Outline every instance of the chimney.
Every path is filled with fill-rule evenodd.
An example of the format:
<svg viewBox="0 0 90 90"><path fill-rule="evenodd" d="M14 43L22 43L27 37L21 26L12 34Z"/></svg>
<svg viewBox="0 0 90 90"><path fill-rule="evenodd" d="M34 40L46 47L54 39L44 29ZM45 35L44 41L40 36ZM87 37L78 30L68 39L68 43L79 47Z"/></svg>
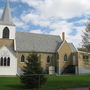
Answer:
<svg viewBox="0 0 90 90"><path fill-rule="evenodd" d="M62 32L62 40L65 41L65 32Z"/></svg>

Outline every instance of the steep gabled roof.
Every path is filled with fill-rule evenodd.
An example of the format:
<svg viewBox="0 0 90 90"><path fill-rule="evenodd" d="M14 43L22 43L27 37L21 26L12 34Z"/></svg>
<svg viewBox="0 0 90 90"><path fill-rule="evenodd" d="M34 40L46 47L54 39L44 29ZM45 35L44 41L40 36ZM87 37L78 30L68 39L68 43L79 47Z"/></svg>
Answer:
<svg viewBox="0 0 90 90"><path fill-rule="evenodd" d="M59 45L59 47L57 51L59 51L62 47L64 44L65 43L67 43L67 44L71 50L73 52L71 53L77 52L77 50L73 44L74 43L69 43L65 40Z"/></svg>
<svg viewBox="0 0 90 90"><path fill-rule="evenodd" d="M6 5L3 12L0 22L0 24L5 25L16 25L14 24L13 24L12 20L10 7L9 2L9 0L7 0Z"/></svg>
<svg viewBox="0 0 90 90"><path fill-rule="evenodd" d="M51 35L37 34L32 33L20 32L16 32L16 51L23 52L41 52L52 53L56 53L57 50L59 45L62 45L59 43L62 43L62 41L60 37L61 36Z"/></svg>
<svg viewBox="0 0 90 90"><path fill-rule="evenodd" d="M68 43L70 48L71 48L72 52L77 52L77 50L73 44L74 43Z"/></svg>
<svg viewBox="0 0 90 90"><path fill-rule="evenodd" d="M13 49L10 47L6 45L2 46L0 49L2 49L4 47L6 47L12 54L16 59L16 55Z"/></svg>

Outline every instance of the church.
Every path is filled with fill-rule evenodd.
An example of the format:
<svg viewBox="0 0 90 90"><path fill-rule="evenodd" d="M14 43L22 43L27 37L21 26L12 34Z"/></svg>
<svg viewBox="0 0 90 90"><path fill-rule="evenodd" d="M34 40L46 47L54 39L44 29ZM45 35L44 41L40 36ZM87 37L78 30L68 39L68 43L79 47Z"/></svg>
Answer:
<svg viewBox="0 0 90 90"><path fill-rule="evenodd" d="M7 0L5 7L1 16L0 23L0 76L11 76L20 75L22 72L21 67L22 69L25 64L25 62L27 58L27 56L33 53L37 53L38 56L40 60L41 64L42 67L45 72L45 73L52 74L59 74L57 75L65 74L69 74L67 73L74 74L90 74L90 53L88 52L78 51L73 44L66 41L65 39L65 35L64 31L62 34L62 38L58 35L50 35L38 34L26 32L17 32L16 27L16 26L13 21L12 18L10 6L8 1Z"/></svg>

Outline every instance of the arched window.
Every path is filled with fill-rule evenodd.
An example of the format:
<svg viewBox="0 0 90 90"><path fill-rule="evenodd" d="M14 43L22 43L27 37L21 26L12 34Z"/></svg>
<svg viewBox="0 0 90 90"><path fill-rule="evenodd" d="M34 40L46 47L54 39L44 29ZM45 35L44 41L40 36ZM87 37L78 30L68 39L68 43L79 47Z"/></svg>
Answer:
<svg viewBox="0 0 90 90"><path fill-rule="evenodd" d="M7 66L10 66L10 58L8 56L7 61Z"/></svg>
<svg viewBox="0 0 90 90"><path fill-rule="evenodd" d="M66 53L64 56L64 61L67 61L68 60L67 55Z"/></svg>
<svg viewBox="0 0 90 90"><path fill-rule="evenodd" d="M3 57L1 57L0 64L0 66L3 66Z"/></svg>
<svg viewBox="0 0 90 90"><path fill-rule="evenodd" d="M21 57L21 62L24 62L25 60L25 58L23 54Z"/></svg>
<svg viewBox="0 0 90 90"><path fill-rule="evenodd" d="M5 56L4 58L4 66L8 65L7 64L7 60Z"/></svg>
<svg viewBox="0 0 90 90"><path fill-rule="evenodd" d="M50 63L50 56L48 56L47 59L47 63Z"/></svg>
<svg viewBox="0 0 90 90"><path fill-rule="evenodd" d="M0 60L0 66L10 66L10 58L8 57L9 58L3 57L1 57Z"/></svg>
<svg viewBox="0 0 90 90"><path fill-rule="evenodd" d="M5 27L3 31L3 38L9 38L9 31L8 27Z"/></svg>

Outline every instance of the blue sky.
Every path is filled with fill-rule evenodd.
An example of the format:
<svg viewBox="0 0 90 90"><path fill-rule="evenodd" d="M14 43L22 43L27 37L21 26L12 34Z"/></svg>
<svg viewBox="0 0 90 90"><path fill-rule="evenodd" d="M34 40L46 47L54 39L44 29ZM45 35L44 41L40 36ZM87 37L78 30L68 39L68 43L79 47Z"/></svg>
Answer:
<svg viewBox="0 0 90 90"><path fill-rule="evenodd" d="M73 42L76 47L79 47L81 45L82 39L81 35L82 35L83 30L85 30L85 25L88 20L89 17L90 19L90 0L10 0L10 6L12 11L12 15L13 21L16 25L16 30L19 31L26 32L41 33L46 34L61 35L62 32L65 32L66 36L66 40L69 42ZM0 0L0 16L2 15L3 7L4 9L5 5L6 0Z"/></svg>

